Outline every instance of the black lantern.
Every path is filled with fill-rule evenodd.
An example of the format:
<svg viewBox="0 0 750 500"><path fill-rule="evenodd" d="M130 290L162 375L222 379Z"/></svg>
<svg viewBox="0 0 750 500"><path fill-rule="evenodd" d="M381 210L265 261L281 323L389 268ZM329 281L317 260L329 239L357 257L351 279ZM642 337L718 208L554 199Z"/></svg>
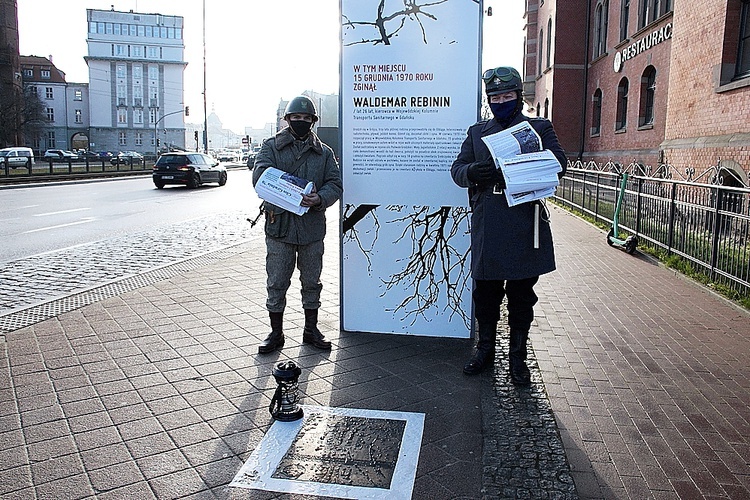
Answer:
<svg viewBox="0 0 750 500"><path fill-rule="evenodd" d="M299 406L298 381L301 371L294 361L285 361L277 364L273 370L273 375L277 383L277 387L269 407L269 410L273 418L280 421L287 422L298 420L303 417L303 409Z"/></svg>

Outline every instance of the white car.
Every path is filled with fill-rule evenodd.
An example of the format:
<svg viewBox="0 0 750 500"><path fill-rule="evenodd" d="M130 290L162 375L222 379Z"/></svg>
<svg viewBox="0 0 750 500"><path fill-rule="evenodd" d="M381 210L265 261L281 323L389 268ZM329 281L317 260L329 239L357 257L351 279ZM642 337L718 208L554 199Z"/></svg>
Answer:
<svg viewBox="0 0 750 500"><path fill-rule="evenodd" d="M29 147L10 147L6 148L0 149L0 167L4 167L6 163L11 168L26 167L33 166L35 162L33 152Z"/></svg>

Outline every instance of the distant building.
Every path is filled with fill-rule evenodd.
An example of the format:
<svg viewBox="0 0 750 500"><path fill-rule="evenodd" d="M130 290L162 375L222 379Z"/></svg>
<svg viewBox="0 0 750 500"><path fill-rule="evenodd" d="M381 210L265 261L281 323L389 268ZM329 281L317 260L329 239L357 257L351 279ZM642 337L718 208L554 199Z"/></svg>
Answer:
<svg viewBox="0 0 750 500"><path fill-rule="evenodd" d="M92 112L90 125L92 150L133 150L143 152L154 152L157 138L162 147L172 145L185 148L183 75L186 64L184 60L183 18L179 16L87 9L88 29L88 54L85 58L88 65L90 88L89 96Z"/></svg>
<svg viewBox="0 0 750 500"><path fill-rule="evenodd" d="M570 159L603 163L611 160L626 165L634 161L646 165L670 164L678 171L695 168L696 176L713 166L731 173L724 177L747 185L750 165L750 3L746 0L701 0L673 5L673 0L526 0L526 45L524 71L525 99L536 115L550 118Z"/></svg>
<svg viewBox="0 0 750 500"><path fill-rule="evenodd" d="M88 145L88 125L89 121L88 102L88 85L84 83L66 83L65 73L57 68L50 58L35 56L20 56L20 66L24 86L30 94L38 97L42 103L45 122L38 133L25 139L25 144L41 155L46 149L86 149Z"/></svg>

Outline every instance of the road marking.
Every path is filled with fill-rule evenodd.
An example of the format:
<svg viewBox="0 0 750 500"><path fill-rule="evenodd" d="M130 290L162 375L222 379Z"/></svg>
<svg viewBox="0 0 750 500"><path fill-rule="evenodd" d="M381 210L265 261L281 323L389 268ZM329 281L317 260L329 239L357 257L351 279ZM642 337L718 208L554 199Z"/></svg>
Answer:
<svg viewBox="0 0 750 500"><path fill-rule="evenodd" d="M90 206L85 208L81 208L66 210L53 212L38 214L34 214L33 216L37 217L53 215L54 215L77 212L82 211L91 210Z"/></svg>
<svg viewBox="0 0 750 500"><path fill-rule="evenodd" d="M70 223L52 226L45 227L27 231L21 234L28 234L43 231L55 229L65 227L93 222L97 218L93 217L88 217L79 221Z"/></svg>

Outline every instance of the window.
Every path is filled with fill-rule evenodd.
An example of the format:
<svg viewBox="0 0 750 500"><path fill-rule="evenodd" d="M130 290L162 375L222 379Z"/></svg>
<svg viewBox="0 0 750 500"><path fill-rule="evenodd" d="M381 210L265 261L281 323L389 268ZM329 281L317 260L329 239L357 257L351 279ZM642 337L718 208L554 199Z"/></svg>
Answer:
<svg viewBox="0 0 750 500"><path fill-rule="evenodd" d="M627 124L628 87L629 87L627 78L623 78L618 85L615 130L624 130Z"/></svg>
<svg viewBox="0 0 750 500"><path fill-rule="evenodd" d="M656 69L652 66L648 66L644 71L641 78L639 121L639 126L653 125L654 119L654 101L656 85Z"/></svg>
<svg viewBox="0 0 750 500"><path fill-rule="evenodd" d="M82 116L82 111L83 110L77 109L74 111L75 115L75 123L79 123L77 124L83 123Z"/></svg>
<svg viewBox="0 0 750 500"><path fill-rule="evenodd" d="M120 132L119 135L119 145L124 146L127 144L127 136L125 132Z"/></svg>
<svg viewBox="0 0 750 500"><path fill-rule="evenodd" d="M543 65L543 61L542 57L543 53L543 45L544 35L543 30L540 30L539 35L538 41L537 66L537 74L541 76Z"/></svg>
<svg viewBox="0 0 750 500"><path fill-rule="evenodd" d="M80 89L75 89L74 92L74 101L82 101L82 90Z"/></svg>
<svg viewBox="0 0 750 500"><path fill-rule="evenodd" d="M145 34L145 28L143 25L139 25L137 28L138 34L139 37L143 37Z"/></svg>
<svg viewBox="0 0 750 500"><path fill-rule="evenodd" d="M607 48L606 46L608 26L608 20L609 0L606 0L597 6L595 14L595 21L594 46L593 55L594 59L599 57L605 53Z"/></svg>
<svg viewBox="0 0 750 500"><path fill-rule="evenodd" d="M536 109L536 116L538 117L540 116L540 112L541 108L540 109L540 104L541 103L537 102Z"/></svg>
<svg viewBox="0 0 750 500"><path fill-rule="evenodd" d="M113 32L113 27L112 23L107 23L105 24L106 34L112 34Z"/></svg>
<svg viewBox="0 0 750 500"><path fill-rule="evenodd" d="M658 19L663 15L671 11L672 11L672 0L640 0L639 8L638 25L639 29Z"/></svg>
<svg viewBox="0 0 750 500"><path fill-rule="evenodd" d="M121 26L118 22L117 24L114 24L114 34L119 36L121 33L121 29L120 31Z"/></svg>
<svg viewBox="0 0 750 500"><path fill-rule="evenodd" d="M127 54L127 49L126 45L120 44L116 44L115 47L114 55L120 57L125 57ZM120 66L118 66L118 75L119 77L119 72Z"/></svg>
<svg viewBox="0 0 750 500"><path fill-rule="evenodd" d="M32 78L33 76L33 69L24 69L23 72L24 77L28 78Z"/></svg>
<svg viewBox="0 0 750 500"><path fill-rule="evenodd" d="M141 79L143 74L142 71L142 66L135 63L132 67L132 75L134 79Z"/></svg>
<svg viewBox="0 0 750 500"><path fill-rule="evenodd" d="M625 40L628 36L628 24L629 20L630 0L621 0L620 26L620 41Z"/></svg>
<svg viewBox="0 0 750 500"><path fill-rule="evenodd" d="M148 39L149 38L153 37L153 30L152 26L146 26L145 29L145 35Z"/></svg>
<svg viewBox="0 0 750 500"><path fill-rule="evenodd" d="M139 45L136 45L132 46L132 55L133 57L142 58L143 56L143 47Z"/></svg>
<svg viewBox="0 0 750 500"><path fill-rule="evenodd" d="M49 131L47 135L47 139L48 147L49 149L57 147L56 146L56 139L55 132L53 131Z"/></svg>
<svg viewBox="0 0 750 500"><path fill-rule="evenodd" d="M140 132L137 132L135 135L135 145L140 146L143 144L143 140L142 135L144 135Z"/></svg>
<svg viewBox="0 0 750 500"><path fill-rule="evenodd" d="M42 69L40 73L42 79L49 79L51 78L51 74L50 70L46 70Z"/></svg>
<svg viewBox="0 0 750 500"><path fill-rule="evenodd" d="M545 99L544 108L544 118L549 118L549 99L547 98Z"/></svg>
<svg viewBox="0 0 750 500"><path fill-rule="evenodd" d="M154 81L158 80L158 66L153 66L153 65L148 67L148 76L149 80L153 80Z"/></svg>
<svg viewBox="0 0 750 500"><path fill-rule="evenodd" d="M738 53L735 74L735 79L750 76L750 0L743 0L742 3L740 18L740 32Z"/></svg>
<svg viewBox="0 0 750 500"><path fill-rule="evenodd" d="M552 23L551 18L548 21L547 30L547 34L546 57L546 66L548 69L551 65L551 57L552 33Z"/></svg>
<svg viewBox="0 0 750 500"><path fill-rule="evenodd" d="M50 100L54 99L53 88L51 87L46 87L45 90L45 95L46 99Z"/></svg>
<svg viewBox="0 0 750 500"><path fill-rule="evenodd" d="M596 136L600 134L601 130L601 122L602 100L602 93L601 89L596 89L593 95L592 104L592 120L591 135Z"/></svg>
<svg viewBox="0 0 750 500"><path fill-rule="evenodd" d="M159 57L159 51L157 47L148 47L148 58L153 59L158 59Z"/></svg>
<svg viewBox="0 0 750 500"><path fill-rule="evenodd" d="M130 36L134 36L133 37L137 36L137 26L135 25L129 25L129 28Z"/></svg>
<svg viewBox="0 0 750 500"><path fill-rule="evenodd" d="M36 86L32 86L28 89L30 89L30 93L34 96L38 96L38 89Z"/></svg>
<svg viewBox="0 0 750 500"><path fill-rule="evenodd" d="M137 109L133 111L134 124L137 124L142 125L143 123L143 110L141 109Z"/></svg>
<svg viewBox="0 0 750 500"><path fill-rule="evenodd" d="M127 110L125 109L118 109L117 112L117 120L118 124L127 124Z"/></svg>
<svg viewBox="0 0 750 500"><path fill-rule="evenodd" d="M157 114L158 110L154 108L153 108L149 110L149 123L154 124L156 123L157 119Z"/></svg>
<svg viewBox="0 0 750 500"><path fill-rule="evenodd" d="M51 108L46 108L46 112L47 120L50 122L54 122L54 108L53 108L49 107Z"/></svg>

